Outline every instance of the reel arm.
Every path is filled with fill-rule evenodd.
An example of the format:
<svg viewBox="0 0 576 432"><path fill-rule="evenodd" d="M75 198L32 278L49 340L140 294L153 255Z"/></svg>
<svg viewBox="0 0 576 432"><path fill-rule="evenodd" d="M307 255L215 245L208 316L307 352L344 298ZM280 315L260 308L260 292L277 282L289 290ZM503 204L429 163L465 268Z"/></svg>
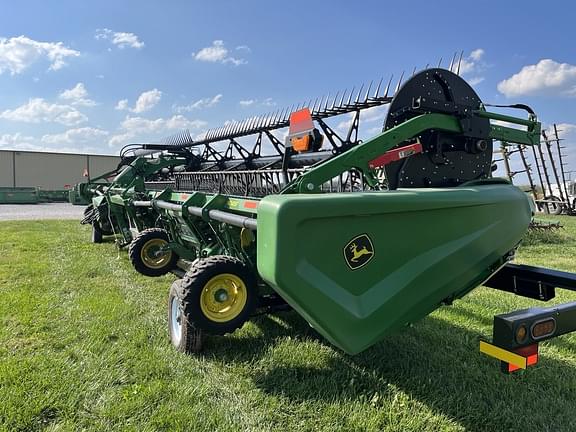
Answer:
<svg viewBox="0 0 576 432"><path fill-rule="evenodd" d="M350 169L356 169L362 172L368 184L374 185L376 175L374 167L374 161L381 157L387 152L404 143L408 143L426 131L432 130L445 132L458 135L464 135L461 119L456 116L436 113L428 113L414 117L390 129L354 148L323 163L301 175L296 182L289 186L283 193L312 193L319 192L322 184ZM490 119L494 119L527 126L529 130L525 131L503 126L491 125L490 138L517 144L538 145L541 124L533 117L528 120L482 111L476 111L472 115Z"/></svg>

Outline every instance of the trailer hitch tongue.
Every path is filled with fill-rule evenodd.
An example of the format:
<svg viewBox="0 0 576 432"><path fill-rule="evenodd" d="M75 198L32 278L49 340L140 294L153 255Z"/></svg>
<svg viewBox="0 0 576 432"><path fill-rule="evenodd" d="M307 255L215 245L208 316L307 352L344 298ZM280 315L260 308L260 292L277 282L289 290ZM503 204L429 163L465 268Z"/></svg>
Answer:
<svg viewBox="0 0 576 432"><path fill-rule="evenodd" d="M501 368L504 373L510 373L537 364L539 359L538 350L538 343L576 330L576 301L547 308L531 308L495 316L493 327L493 342L480 341L480 352L501 360Z"/></svg>

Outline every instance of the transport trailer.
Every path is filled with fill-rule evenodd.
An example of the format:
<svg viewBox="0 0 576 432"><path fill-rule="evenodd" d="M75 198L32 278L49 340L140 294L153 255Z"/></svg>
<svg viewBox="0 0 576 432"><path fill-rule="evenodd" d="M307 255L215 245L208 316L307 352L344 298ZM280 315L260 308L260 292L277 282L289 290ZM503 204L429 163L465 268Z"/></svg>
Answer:
<svg viewBox="0 0 576 432"><path fill-rule="evenodd" d="M538 307L529 308L495 316L493 324L493 342L480 341L480 351L501 361L501 370L508 374L537 364L539 359L539 343L576 330L576 301L546 308ZM556 288L576 291L576 274L538 267L508 263L487 281L484 286L512 293L521 296L546 302L554 298Z"/></svg>
<svg viewBox="0 0 576 432"><path fill-rule="evenodd" d="M292 110L285 116L256 118L209 131L203 140L180 143L179 147L204 147L204 154L211 153L212 166L174 174L175 188L123 196L125 206L152 211L158 216L154 228L144 230L130 243L130 259L139 272L153 276L173 271L181 277L170 288L168 306L170 340L179 351L194 352L200 349L203 335L224 335L242 326L252 315L291 307L332 344L350 354L356 354L481 285L544 301L552 298L556 287L574 290L574 274L511 264L514 254L530 224L534 211L532 199L505 179L491 178L493 141L516 145L538 146L541 128L534 112L524 104L510 107L527 111L527 119L488 112L476 93L462 78L448 70L434 68L414 74L402 87L399 83L393 97L381 96L377 88L375 95L322 102ZM574 330L573 304L521 311L495 317L493 341L482 341L480 351L502 360L508 373L536 363L538 342ZM390 103L382 133L364 142L352 138L357 131L360 110L368 108L371 99ZM264 157L256 150L270 130L290 126L285 144L272 141L278 154ZM342 139L323 121L326 117L352 112L352 125L347 138ZM253 134L259 137L252 152L236 142L236 138ZM214 153L213 142L229 142L227 153ZM494 120L512 123L521 129L493 124Z"/></svg>

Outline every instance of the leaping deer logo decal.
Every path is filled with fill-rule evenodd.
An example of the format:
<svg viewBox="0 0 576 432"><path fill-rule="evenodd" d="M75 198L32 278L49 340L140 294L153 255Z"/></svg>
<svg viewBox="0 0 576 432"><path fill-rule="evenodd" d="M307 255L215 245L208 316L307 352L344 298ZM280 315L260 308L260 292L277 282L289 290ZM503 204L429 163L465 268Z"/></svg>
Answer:
<svg viewBox="0 0 576 432"><path fill-rule="evenodd" d="M344 257L347 264L351 270L355 270L367 264L374 256L374 247L371 240L367 234L362 234L350 240L344 249Z"/></svg>

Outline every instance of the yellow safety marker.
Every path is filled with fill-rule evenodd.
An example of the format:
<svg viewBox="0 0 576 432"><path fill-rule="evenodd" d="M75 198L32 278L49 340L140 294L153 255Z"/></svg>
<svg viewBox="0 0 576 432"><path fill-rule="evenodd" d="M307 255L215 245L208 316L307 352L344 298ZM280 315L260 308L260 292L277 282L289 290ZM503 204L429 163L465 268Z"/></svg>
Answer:
<svg viewBox="0 0 576 432"><path fill-rule="evenodd" d="M525 357L503 349L484 341L480 341L480 352L495 358L513 365L519 368L523 369L527 369L527 360Z"/></svg>

